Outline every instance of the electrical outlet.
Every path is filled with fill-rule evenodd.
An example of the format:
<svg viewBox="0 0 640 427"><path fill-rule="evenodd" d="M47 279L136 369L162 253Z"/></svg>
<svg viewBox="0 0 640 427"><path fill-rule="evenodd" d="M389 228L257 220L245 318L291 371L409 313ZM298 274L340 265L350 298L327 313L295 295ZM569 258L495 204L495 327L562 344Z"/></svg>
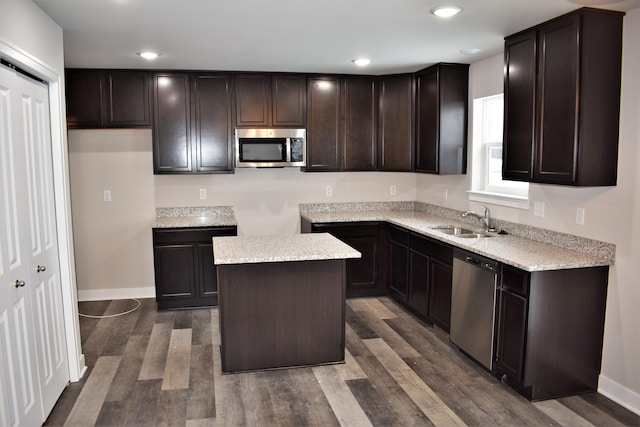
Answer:
<svg viewBox="0 0 640 427"><path fill-rule="evenodd" d="M104 202L111 202L112 200L112 195L110 190L104 190L103 194L103 198Z"/></svg>
<svg viewBox="0 0 640 427"><path fill-rule="evenodd" d="M199 192L199 198L203 200L207 198L207 190L205 189L200 189Z"/></svg>
<svg viewBox="0 0 640 427"><path fill-rule="evenodd" d="M326 186L325 189L325 193L326 197L332 197L332 186Z"/></svg>
<svg viewBox="0 0 640 427"><path fill-rule="evenodd" d="M393 196L397 194L397 189L396 185L391 185L390 188L390 195Z"/></svg>
<svg viewBox="0 0 640 427"><path fill-rule="evenodd" d="M579 225L584 225L585 213L585 209L583 208L577 208L576 211L576 223Z"/></svg>
<svg viewBox="0 0 640 427"><path fill-rule="evenodd" d="M448 189L446 188L444 189L443 190L443 198L444 200L448 200Z"/></svg>
<svg viewBox="0 0 640 427"><path fill-rule="evenodd" d="M534 213L533 211L534 216L540 217L544 217L545 203L542 201L534 201Z"/></svg>

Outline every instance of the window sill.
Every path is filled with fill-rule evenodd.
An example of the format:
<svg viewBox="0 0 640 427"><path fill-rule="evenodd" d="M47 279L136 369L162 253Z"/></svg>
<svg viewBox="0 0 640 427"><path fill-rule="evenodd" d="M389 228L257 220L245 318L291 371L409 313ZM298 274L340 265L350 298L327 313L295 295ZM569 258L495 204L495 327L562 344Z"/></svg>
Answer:
<svg viewBox="0 0 640 427"><path fill-rule="evenodd" d="M468 191L469 200L484 203L509 207L526 210L529 210L530 205L528 197L486 192L476 191Z"/></svg>

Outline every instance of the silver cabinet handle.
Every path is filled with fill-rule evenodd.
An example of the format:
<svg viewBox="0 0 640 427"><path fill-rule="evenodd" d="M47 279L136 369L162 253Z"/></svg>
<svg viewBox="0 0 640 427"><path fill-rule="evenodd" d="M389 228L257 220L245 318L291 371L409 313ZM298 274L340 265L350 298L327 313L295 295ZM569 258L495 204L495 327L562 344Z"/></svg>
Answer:
<svg viewBox="0 0 640 427"><path fill-rule="evenodd" d="M42 272L46 270L46 266L37 265L36 270L37 273Z"/></svg>
<svg viewBox="0 0 640 427"><path fill-rule="evenodd" d="M15 288L24 287L25 285L25 281L19 280L15 280L14 284Z"/></svg>

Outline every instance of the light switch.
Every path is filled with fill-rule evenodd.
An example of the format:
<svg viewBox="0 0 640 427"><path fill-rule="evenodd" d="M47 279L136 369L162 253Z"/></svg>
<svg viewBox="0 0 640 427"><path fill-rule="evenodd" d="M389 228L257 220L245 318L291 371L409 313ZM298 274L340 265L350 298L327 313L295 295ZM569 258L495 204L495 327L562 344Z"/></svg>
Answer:
<svg viewBox="0 0 640 427"><path fill-rule="evenodd" d="M583 208L577 208L576 211L576 223L580 225L584 225L585 213L585 209Z"/></svg>
<svg viewBox="0 0 640 427"><path fill-rule="evenodd" d="M207 190L205 189L200 189L199 192L199 198L203 200L207 198Z"/></svg>
<svg viewBox="0 0 640 427"><path fill-rule="evenodd" d="M535 201L534 204L534 213L533 211L534 216L540 217L544 217L545 203L542 201Z"/></svg>

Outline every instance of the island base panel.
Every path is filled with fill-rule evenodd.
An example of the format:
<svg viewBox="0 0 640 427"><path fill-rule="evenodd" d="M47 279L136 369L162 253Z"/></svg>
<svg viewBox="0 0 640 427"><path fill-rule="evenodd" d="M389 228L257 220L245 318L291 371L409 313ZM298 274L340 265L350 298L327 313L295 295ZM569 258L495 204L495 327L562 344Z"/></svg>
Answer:
<svg viewBox="0 0 640 427"><path fill-rule="evenodd" d="M344 260L313 261L227 265L219 265L217 269L218 278L222 368L224 373L343 362L345 343L345 275Z"/></svg>

